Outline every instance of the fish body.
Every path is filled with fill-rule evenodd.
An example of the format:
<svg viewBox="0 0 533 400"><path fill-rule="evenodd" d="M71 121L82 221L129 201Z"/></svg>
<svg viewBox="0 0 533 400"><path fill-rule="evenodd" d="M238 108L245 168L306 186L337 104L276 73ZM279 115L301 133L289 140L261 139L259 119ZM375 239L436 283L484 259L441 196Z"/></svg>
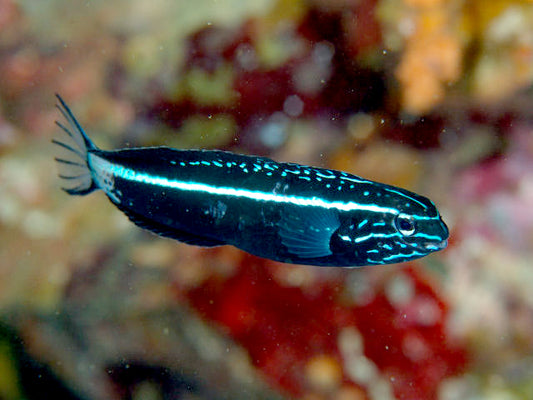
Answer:
<svg viewBox="0 0 533 400"><path fill-rule="evenodd" d="M415 259L446 247L448 230L435 206L429 199L403 189L367 180L344 172L289 163L280 163L264 157L250 156L215 150L179 150L166 147L135 148L112 151L101 151L91 142L62 99L58 96L60 109L69 126L57 123L67 134L70 142L53 140L67 151L67 158L56 158L61 169L60 177L66 182L66 193L83 195L101 188L111 201L136 224L157 234L195 245L206 246L231 245L258 256L282 262L322 266L357 266L395 263Z"/></svg>

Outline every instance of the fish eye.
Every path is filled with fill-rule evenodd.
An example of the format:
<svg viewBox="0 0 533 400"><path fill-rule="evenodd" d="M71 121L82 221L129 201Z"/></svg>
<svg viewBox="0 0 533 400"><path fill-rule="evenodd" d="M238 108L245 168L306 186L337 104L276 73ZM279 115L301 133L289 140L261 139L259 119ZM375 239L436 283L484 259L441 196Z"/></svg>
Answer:
<svg viewBox="0 0 533 400"><path fill-rule="evenodd" d="M400 214L396 217L395 221L395 225L397 230L404 236L410 236L414 234L416 229L414 220L410 217L404 214Z"/></svg>

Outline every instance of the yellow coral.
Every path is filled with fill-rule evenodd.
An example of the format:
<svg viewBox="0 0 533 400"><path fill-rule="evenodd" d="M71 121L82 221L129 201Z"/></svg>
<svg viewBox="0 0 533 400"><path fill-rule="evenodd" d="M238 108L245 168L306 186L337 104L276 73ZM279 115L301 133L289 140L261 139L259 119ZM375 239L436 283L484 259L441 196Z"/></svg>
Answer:
<svg viewBox="0 0 533 400"><path fill-rule="evenodd" d="M494 101L510 95L518 90L531 84L533 80L533 9L531 1L507 1L499 0L490 6L478 4L474 9L476 14L469 15L466 25L478 28L472 34L478 42L480 51L473 63L472 79L469 86L473 95L484 101Z"/></svg>

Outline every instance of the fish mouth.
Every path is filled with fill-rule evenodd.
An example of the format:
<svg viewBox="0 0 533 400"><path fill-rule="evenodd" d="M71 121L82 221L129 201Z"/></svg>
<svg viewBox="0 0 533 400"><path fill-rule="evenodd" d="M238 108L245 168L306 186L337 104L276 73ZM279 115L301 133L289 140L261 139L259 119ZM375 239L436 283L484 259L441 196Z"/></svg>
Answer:
<svg viewBox="0 0 533 400"><path fill-rule="evenodd" d="M448 241L449 240L445 239L439 242L428 242L423 245L426 250L431 251L436 251L441 250L447 247L448 243Z"/></svg>

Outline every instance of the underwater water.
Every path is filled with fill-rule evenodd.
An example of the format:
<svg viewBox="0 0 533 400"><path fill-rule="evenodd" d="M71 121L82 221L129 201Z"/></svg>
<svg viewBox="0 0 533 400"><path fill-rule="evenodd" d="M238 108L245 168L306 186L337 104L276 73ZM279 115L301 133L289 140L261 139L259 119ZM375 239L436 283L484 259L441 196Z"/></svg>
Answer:
<svg viewBox="0 0 533 400"><path fill-rule="evenodd" d="M523 1L467 2L448 0L291 1L287 0L167 1L55 1L0 0L0 399L303 399L307 400L412 399L528 399L533 397L533 107L532 4ZM65 120L56 107L56 92L64 98L95 144L105 150L163 145L179 149L217 149L341 171L412 191L434 201L449 229L448 248L406 263L355 268L323 267L282 263L248 254L231 246L199 247L157 236L137 227L99 191L86 196L70 196L63 191L55 160L58 148L51 141L63 134L54 122ZM268 246L258 240L247 248Z"/></svg>

